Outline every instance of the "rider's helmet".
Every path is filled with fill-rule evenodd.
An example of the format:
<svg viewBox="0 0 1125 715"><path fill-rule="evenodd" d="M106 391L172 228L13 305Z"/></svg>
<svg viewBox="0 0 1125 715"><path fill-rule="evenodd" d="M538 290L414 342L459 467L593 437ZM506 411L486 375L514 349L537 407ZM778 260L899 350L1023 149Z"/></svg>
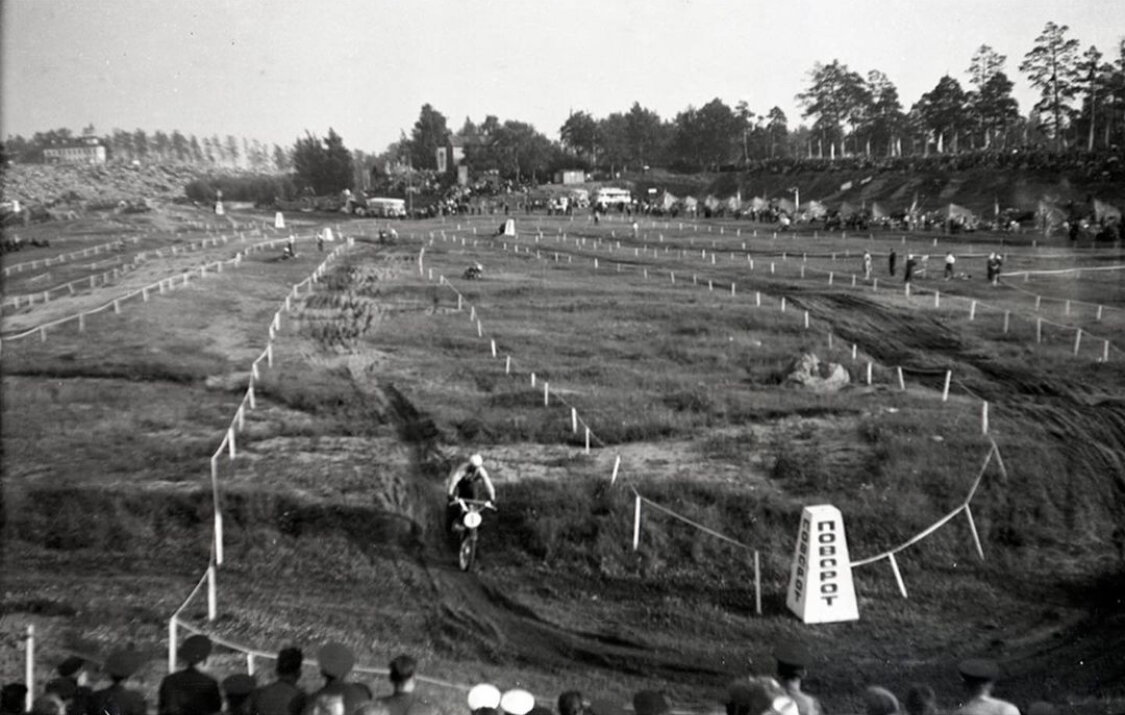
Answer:
<svg viewBox="0 0 1125 715"><path fill-rule="evenodd" d="M479 454L473 454L469 460L470 465L474 468L480 469L483 465L483 457Z"/></svg>

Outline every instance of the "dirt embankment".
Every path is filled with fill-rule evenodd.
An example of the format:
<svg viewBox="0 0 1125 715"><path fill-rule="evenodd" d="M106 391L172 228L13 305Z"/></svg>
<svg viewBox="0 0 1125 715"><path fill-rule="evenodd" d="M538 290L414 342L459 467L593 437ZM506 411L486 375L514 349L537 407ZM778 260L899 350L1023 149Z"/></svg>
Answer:
<svg viewBox="0 0 1125 715"><path fill-rule="evenodd" d="M936 210L954 203L991 218L997 202L1001 209L1035 210L1039 200L1044 199L1064 205L1071 201L1083 207L1092 196L1118 207L1125 207L1125 184L1120 177L1080 168L1064 170L1038 169L1019 165L1006 168L983 167L966 169L919 168L912 171L833 167L825 171L796 170L775 172L763 169L754 171L687 175L661 171L632 175L628 177L642 193L649 187L667 190L677 196L691 195L701 199L710 194L723 198L740 193L743 199L756 196L794 199L793 187L799 189L800 201L818 200L834 208L844 201L856 206L878 202L888 211L905 210L916 200L922 210Z"/></svg>

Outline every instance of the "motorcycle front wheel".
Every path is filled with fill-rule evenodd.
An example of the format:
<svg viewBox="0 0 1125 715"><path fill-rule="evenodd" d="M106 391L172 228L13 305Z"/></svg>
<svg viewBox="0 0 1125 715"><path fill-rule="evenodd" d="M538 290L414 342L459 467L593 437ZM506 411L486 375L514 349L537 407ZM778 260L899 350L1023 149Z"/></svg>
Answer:
<svg viewBox="0 0 1125 715"><path fill-rule="evenodd" d="M477 536L476 529L466 531L462 538L459 551L459 566L461 570L467 572L472 569L475 559Z"/></svg>

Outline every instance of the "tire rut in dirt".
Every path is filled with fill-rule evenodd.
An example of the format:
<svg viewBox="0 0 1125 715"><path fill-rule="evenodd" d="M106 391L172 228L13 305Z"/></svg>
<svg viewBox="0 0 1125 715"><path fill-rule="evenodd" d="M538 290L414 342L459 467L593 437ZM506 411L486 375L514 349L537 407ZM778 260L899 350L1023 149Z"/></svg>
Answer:
<svg viewBox="0 0 1125 715"><path fill-rule="evenodd" d="M415 500L414 517L424 521L423 548L413 555L427 574L433 588L427 597L437 601L427 605L433 612L431 629L434 640L455 655L499 663L518 663L553 670L583 666L679 681L697 682L701 676L718 681L725 673L678 655L613 636L572 631L544 621L533 610L505 596L501 589L490 585L473 573L461 572L456 564L456 553L444 529L444 478L452 464L440 447L442 435L432 419L422 413L392 384L365 385L364 389L386 407L386 414L397 425L401 439L412 445L414 458L410 489Z"/></svg>

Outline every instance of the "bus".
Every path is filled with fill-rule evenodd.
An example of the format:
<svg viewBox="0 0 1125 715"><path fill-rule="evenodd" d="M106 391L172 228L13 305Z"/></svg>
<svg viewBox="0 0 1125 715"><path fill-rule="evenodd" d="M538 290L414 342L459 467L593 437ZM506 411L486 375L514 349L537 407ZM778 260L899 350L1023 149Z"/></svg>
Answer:
<svg viewBox="0 0 1125 715"><path fill-rule="evenodd" d="M630 190L614 187L601 187L595 191L593 204L602 208L607 208L612 207L619 208L632 203L632 196Z"/></svg>
<svg viewBox="0 0 1125 715"><path fill-rule="evenodd" d="M404 218L407 214L405 200L401 199L387 198L367 198L365 202L367 206L363 209L357 210L358 214L361 210L363 215L368 217L385 218Z"/></svg>

